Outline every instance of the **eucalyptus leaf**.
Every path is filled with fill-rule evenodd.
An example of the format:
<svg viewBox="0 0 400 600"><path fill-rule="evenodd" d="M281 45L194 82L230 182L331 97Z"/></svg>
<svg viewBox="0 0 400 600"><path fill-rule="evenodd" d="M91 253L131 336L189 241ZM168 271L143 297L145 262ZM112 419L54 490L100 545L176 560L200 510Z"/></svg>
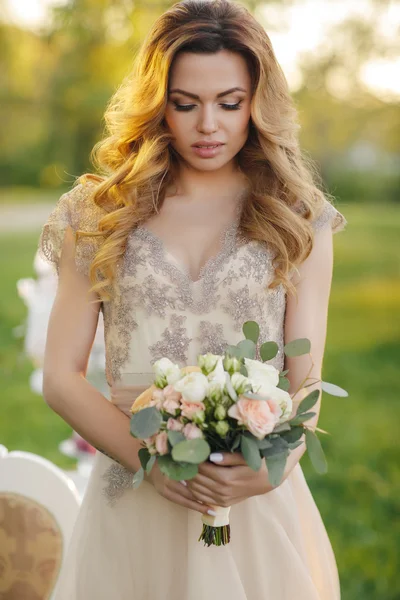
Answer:
<svg viewBox="0 0 400 600"><path fill-rule="evenodd" d="M270 341L271 342L266 342L261 345L260 350L260 355L263 362L270 360L276 356L278 352L278 345L276 342Z"/></svg>
<svg viewBox="0 0 400 600"><path fill-rule="evenodd" d="M231 448L232 451L236 450L240 445L241 440L241 436L239 435L237 435L236 438L235 438Z"/></svg>
<svg viewBox="0 0 400 600"><path fill-rule="evenodd" d="M252 340L256 345L259 338L260 331L258 323L254 321L246 321L243 325L242 330L244 334L246 339L249 339Z"/></svg>
<svg viewBox="0 0 400 600"><path fill-rule="evenodd" d="M270 437L271 445L272 446L260 449L261 453L265 458L269 457L274 456L283 452L287 452L289 444L283 437L279 437L272 440Z"/></svg>
<svg viewBox="0 0 400 600"><path fill-rule="evenodd" d="M306 443L307 451L309 455L311 462L318 474L325 474L327 471L327 463L324 452L321 445L320 441L316 434L307 428L306 433Z"/></svg>
<svg viewBox="0 0 400 600"><path fill-rule="evenodd" d="M259 470L261 466L261 460L260 451L258 447L257 442L254 438L252 438L242 435L241 438L241 452L249 467L255 471Z"/></svg>
<svg viewBox="0 0 400 600"><path fill-rule="evenodd" d="M311 341L307 338L300 338L287 343L284 347L284 352L287 357L293 357L303 355L309 353L311 349Z"/></svg>
<svg viewBox="0 0 400 600"><path fill-rule="evenodd" d="M295 449L303 444L303 441L300 440L290 444L289 445L290 450L294 450Z"/></svg>
<svg viewBox="0 0 400 600"><path fill-rule="evenodd" d="M171 446L175 446L176 444L185 440L186 439L184 435L184 434L179 431L168 430L167 436Z"/></svg>
<svg viewBox="0 0 400 600"><path fill-rule="evenodd" d="M228 345L225 352L234 357L239 358L241 358L239 349L234 345Z"/></svg>
<svg viewBox="0 0 400 600"><path fill-rule="evenodd" d="M132 482L132 487L135 489L139 487L142 482L144 478L144 469L141 467L134 475Z"/></svg>
<svg viewBox="0 0 400 600"><path fill-rule="evenodd" d="M181 441L172 448L172 457L174 461L191 463L195 464L199 464L207 460L210 453L210 446L204 439L198 438L196 439Z"/></svg>
<svg viewBox="0 0 400 600"><path fill-rule="evenodd" d="M159 456L157 462L161 472L169 478L176 481L187 480L191 479L197 475L198 471L198 464L183 463L175 462L170 455L166 454L166 455Z"/></svg>
<svg viewBox="0 0 400 600"><path fill-rule="evenodd" d="M152 455L149 460L146 467L146 471L147 475L149 475L154 465L156 460L156 456L154 455Z"/></svg>
<svg viewBox="0 0 400 600"><path fill-rule="evenodd" d="M284 422L279 425L278 425L274 428L273 433L279 433L289 431L291 430L291 427L289 423L288 422Z"/></svg>
<svg viewBox="0 0 400 600"><path fill-rule="evenodd" d="M300 426L292 426L290 431L286 433L285 431L282 435L283 439L290 444L294 442L297 442L302 436L304 432L304 427Z"/></svg>
<svg viewBox="0 0 400 600"><path fill-rule="evenodd" d="M132 435L137 438L142 439L148 438L157 433L158 433L163 419L161 414L156 407L148 407L138 411L138 412L132 415L130 422L130 430Z"/></svg>
<svg viewBox="0 0 400 600"><path fill-rule="evenodd" d="M248 377L248 372L246 367L243 363L240 369L240 373L246 377Z"/></svg>
<svg viewBox="0 0 400 600"><path fill-rule="evenodd" d="M322 381L321 384L322 390L330 395L341 397L348 397L348 392L342 388L334 384Z"/></svg>
<svg viewBox="0 0 400 600"><path fill-rule="evenodd" d="M305 413L314 406L317 402L319 398L320 394L320 390L316 389L318 390L314 390L303 399L300 403L297 409L296 415L302 414Z"/></svg>
<svg viewBox="0 0 400 600"><path fill-rule="evenodd" d="M254 342L250 339L244 339L246 340L241 340L237 345L240 355L241 358L247 358L254 359L256 352L256 346Z"/></svg>
<svg viewBox="0 0 400 600"><path fill-rule="evenodd" d="M295 426L301 424L315 416L317 414L314 412L308 412L295 416L290 422L291 426Z"/></svg>
<svg viewBox="0 0 400 600"><path fill-rule="evenodd" d="M289 369L285 370L281 372L280 373L281 376L285 376L289 371Z"/></svg>
<svg viewBox="0 0 400 600"><path fill-rule="evenodd" d="M285 391L289 391L290 386L290 382L288 378L280 376L279 377L279 381L277 387Z"/></svg>
<svg viewBox="0 0 400 600"><path fill-rule="evenodd" d="M285 453L281 453L274 456L267 457L265 458L268 471L268 477L269 481L274 488L278 486L281 483L285 468L286 464L287 456L287 452Z"/></svg>
<svg viewBox="0 0 400 600"><path fill-rule="evenodd" d="M273 447L273 445L269 439L267 438L265 438L261 440L257 440L257 444L259 449L262 450Z"/></svg>
<svg viewBox="0 0 400 600"><path fill-rule="evenodd" d="M140 458L141 467L146 470L146 466L151 456L147 448L141 448L138 452L139 460Z"/></svg>

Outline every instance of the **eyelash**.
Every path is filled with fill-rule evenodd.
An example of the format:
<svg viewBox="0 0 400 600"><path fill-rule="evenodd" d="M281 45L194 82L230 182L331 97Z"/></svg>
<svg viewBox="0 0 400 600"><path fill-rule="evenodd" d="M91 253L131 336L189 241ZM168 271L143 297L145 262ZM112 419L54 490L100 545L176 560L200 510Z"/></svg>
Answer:
<svg viewBox="0 0 400 600"><path fill-rule="evenodd" d="M175 110L182 112L188 112L192 110L196 105L181 105L176 102L174 102L175 108ZM233 110L240 110L242 101L242 99L235 104L221 104L221 105L224 109L228 111Z"/></svg>

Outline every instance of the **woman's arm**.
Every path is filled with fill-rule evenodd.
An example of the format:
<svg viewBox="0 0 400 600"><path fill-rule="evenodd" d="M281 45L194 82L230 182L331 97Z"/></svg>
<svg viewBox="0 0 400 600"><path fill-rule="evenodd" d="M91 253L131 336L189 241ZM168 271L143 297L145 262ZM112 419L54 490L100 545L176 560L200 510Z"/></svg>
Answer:
<svg viewBox="0 0 400 600"><path fill-rule="evenodd" d="M285 344L297 338L308 338L311 342L311 353L314 364L309 376L311 378L321 379L323 359L326 337L329 299L331 286L333 266L333 250L332 231L331 227L325 227L315 233L313 248L308 258L300 265L294 281L297 291L297 297L288 294L284 328ZM309 354L291 358L285 357L285 369L289 369L288 378L290 382L290 391L292 395L299 387L306 376L311 366L311 362ZM283 478L284 481L300 460L307 448L304 443L289 454ZM295 396L292 417L296 412L299 402L314 389L321 389L321 383L312 386L302 390ZM305 423L314 430L317 425L320 411L321 396L312 410L316 415Z"/></svg>
<svg viewBox="0 0 400 600"><path fill-rule="evenodd" d="M44 365L43 395L47 404L78 432L84 438L95 447L133 472L140 468L138 453L141 443L130 435L129 426L129 418L113 405L93 386L85 378L89 356L96 331L100 304L90 303L97 298L92 292L89 296L90 283L88 277L76 269L74 233L69 226L66 231L59 263L59 278L57 292L49 320Z"/></svg>

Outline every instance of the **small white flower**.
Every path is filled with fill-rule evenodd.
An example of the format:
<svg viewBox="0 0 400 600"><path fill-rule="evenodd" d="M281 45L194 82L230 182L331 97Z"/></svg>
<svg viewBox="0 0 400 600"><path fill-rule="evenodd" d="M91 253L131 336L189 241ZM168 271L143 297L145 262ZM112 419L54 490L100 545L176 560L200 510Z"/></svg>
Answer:
<svg viewBox="0 0 400 600"><path fill-rule="evenodd" d="M231 378L231 382L234 389L239 395L247 391L251 390L252 386L250 379L242 374L237 372L236 372L232 374Z"/></svg>
<svg viewBox="0 0 400 600"><path fill-rule="evenodd" d="M207 378L202 372L191 372L186 375L174 383L174 389L180 392L184 401L198 403L203 401L207 394L209 383Z"/></svg>
<svg viewBox="0 0 400 600"><path fill-rule="evenodd" d="M156 376L156 380L163 381L165 385L175 383L180 377L180 367L169 359L164 357L157 361L153 364L153 368Z"/></svg>
<svg viewBox="0 0 400 600"><path fill-rule="evenodd" d="M207 375L212 372L215 368L217 364L220 359L222 360L222 356L210 353L202 355L198 355L198 365L202 370Z"/></svg>

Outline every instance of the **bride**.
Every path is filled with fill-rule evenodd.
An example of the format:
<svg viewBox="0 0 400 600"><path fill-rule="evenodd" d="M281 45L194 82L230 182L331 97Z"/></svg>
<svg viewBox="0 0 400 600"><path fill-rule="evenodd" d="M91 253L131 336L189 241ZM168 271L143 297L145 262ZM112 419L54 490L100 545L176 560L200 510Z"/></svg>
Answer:
<svg viewBox="0 0 400 600"><path fill-rule="evenodd" d="M243 6L227 0L184 0L166 11L154 24L137 56L132 71L114 95L106 111L107 135L92 152L99 172L83 176L60 199L42 230L39 246L42 255L58 269L58 288L49 323L44 368L44 395L48 404L99 451L56 590L55 600L294 600L339 600L339 578L331 544L299 463L305 448L304 443L290 454L282 482L276 489L269 485L265 463L259 473L250 470L239 453L220 455L200 466L199 474L185 485L166 478L156 464L139 489L132 488L132 476L139 468L139 442L129 434L129 407L137 394L148 385L153 363L164 355L180 365L196 364L197 353L219 353L242 338L242 322L255 319L260 324L260 341L275 340L280 350L270 364L288 371L292 391L298 387L308 368L307 357L291 359L283 355L283 343L302 337L310 338L314 358L313 378L321 377L333 263L332 234L345 226L346 220L317 186L313 170L299 151L297 116L286 81L264 29ZM232 541L226 546L208 548L198 542L199 513L208 513L212 505L231 506ZM109 400L84 377L100 314L103 314ZM309 424L315 428L321 403Z"/></svg>

